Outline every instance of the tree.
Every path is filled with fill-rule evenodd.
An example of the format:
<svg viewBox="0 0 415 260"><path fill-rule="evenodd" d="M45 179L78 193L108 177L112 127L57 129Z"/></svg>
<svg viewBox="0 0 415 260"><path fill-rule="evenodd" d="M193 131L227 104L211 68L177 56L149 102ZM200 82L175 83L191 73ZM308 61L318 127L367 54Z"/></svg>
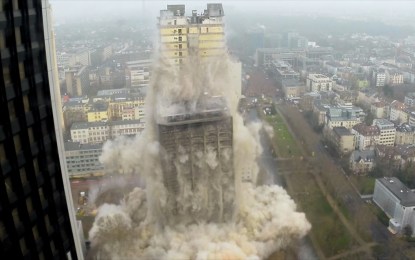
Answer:
<svg viewBox="0 0 415 260"><path fill-rule="evenodd" d="M366 116L365 119L365 124L368 125L372 125L374 118L375 118L372 112L368 111Z"/></svg>

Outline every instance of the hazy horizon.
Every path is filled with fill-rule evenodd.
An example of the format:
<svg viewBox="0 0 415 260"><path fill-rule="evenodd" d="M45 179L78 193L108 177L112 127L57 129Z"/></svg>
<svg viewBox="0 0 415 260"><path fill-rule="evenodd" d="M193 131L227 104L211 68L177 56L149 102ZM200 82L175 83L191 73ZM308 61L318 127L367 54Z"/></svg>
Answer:
<svg viewBox="0 0 415 260"><path fill-rule="evenodd" d="M392 24L409 25L413 26L414 19L411 12L413 4L412 1L316 1L309 0L295 1L255 1L257 2L228 0L218 1L159 1L137 0L105 1L51 0L53 10L56 23L70 23L76 21L104 18L125 18L131 19L143 17L146 19L155 20L158 15L160 10L165 9L168 4L186 4L186 14L194 9L201 11L205 8L207 3L212 3L219 2L223 4L226 16L243 15L255 14L259 12L266 15L279 15L328 16L333 17L366 20L381 21Z"/></svg>

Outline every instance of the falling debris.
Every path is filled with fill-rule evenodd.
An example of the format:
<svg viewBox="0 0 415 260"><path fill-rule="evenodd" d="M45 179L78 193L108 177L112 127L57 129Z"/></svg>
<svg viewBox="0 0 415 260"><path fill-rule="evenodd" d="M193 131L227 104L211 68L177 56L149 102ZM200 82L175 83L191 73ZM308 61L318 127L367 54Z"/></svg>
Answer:
<svg viewBox="0 0 415 260"><path fill-rule="evenodd" d="M89 234L94 258L103 259L262 259L304 237L311 227L304 214L296 211L296 204L281 187L274 185L254 187L259 169L256 158L263 152L259 140L259 130L264 127L258 123L245 126L242 117L237 111L238 96L235 87L240 77L232 76L234 63L227 55L203 60L190 56L179 66L170 64L164 57L160 57L154 66L151 87L146 98L146 130L134 139L120 138L106 142L100 159L108 171L120 174L137 174L145 183L128 194L118 205L104 204L99 209Z"/></svg>

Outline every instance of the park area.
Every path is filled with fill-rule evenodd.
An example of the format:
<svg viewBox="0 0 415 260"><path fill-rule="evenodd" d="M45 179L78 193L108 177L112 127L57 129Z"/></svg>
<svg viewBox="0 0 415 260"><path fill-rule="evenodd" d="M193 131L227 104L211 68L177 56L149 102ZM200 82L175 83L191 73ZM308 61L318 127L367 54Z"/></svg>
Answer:
<svg viewBox="0 0 415 260"><path fill-rule="evenodd" d="M351 234L349 229L343 224L339 217L339 213L347 216L347 210L338 203L334 209L327 199L327 189L321 189L321 181L315 178L319 175L319 171L315 166L315 158L307 157L301 146L304 144L299 142L290 130L284 119L279 112L270 115L262 115L264 121L271 125L274 131L274 135L272 141L277 158L280 159L278 166L278 171L284 178L287 185L287 190L292 198L295 200L300 210L304 212L312 225L312 229L310 235L311 241L316 248L316 252L319 257L325 258L346 254L361 245L356 239L356 234ZM359 251L365 255L365 252Z"/></svg>
<svg viewBox="0 0 415 260"><path fill-rule="evenodd" d="M288 129L282 117L277 113L273 115L269 115L265 116L266 122L273 127L274 131L274 135L272 139L273 145L277 148L276 151L277 156L281 158L285 158L296 157L301 156L301 152L296 142L291 134Z"/></svg>

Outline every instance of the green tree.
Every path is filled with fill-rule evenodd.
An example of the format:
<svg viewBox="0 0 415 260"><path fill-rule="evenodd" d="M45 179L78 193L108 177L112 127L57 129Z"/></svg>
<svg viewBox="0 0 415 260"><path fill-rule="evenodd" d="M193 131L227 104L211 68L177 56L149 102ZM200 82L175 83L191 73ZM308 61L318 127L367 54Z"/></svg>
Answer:
<svg viewBox="0 0 415 260"><path fill-rule="evenodd" d="M374 118L375 118L372 112L368 111L366 115L365 120L366 125L372 125Z"/></svg>

